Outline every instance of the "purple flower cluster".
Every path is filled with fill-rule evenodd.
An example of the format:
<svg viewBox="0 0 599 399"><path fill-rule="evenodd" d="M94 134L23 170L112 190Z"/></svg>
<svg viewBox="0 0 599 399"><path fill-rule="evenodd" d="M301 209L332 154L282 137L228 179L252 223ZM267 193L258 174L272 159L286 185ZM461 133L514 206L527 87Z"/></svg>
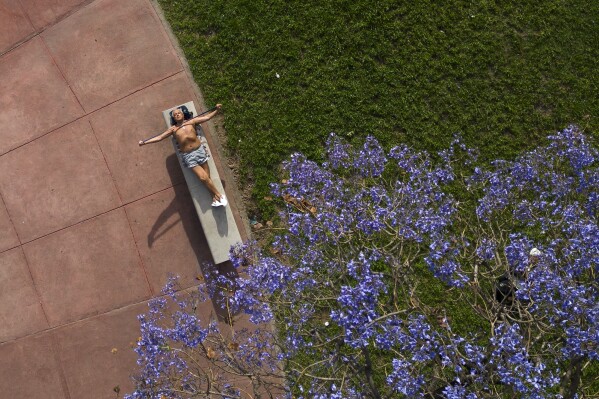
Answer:
<svg viewBox="0 0 599 399"><path fill-rule="evenodd" d="M258 391L264 390L261 380L267 380L266 386L276 379L280 372L280 364L276 351L272 346L273 336L270 328L239 329L231 336L231 327L216 320L200 320L196 312L197 305L207 299L205 293L211 289L204 287L199 290L189 290L185 292L177 292L177 279L173 277L168 282L163 291L164 296L151 300L148 312L139 316L141 333L135 350L138 355L139 375L135 377L136 389L133 393L125 395L125 399L183 398L204 396L234 399L242 397L238 386L233 385L230 381L240 381L239 375L246 376L249 382L254 381Z"/></svg>
<svg viewBox="0 0 599 399"><path fill-rule="evenodd" d="M225 290L222 307L246 315L258 327L252 331L235 332L235 351L230 350L217 323L197 320L186 302L174 299L179 309L166 318L167 298L177 298L172 283L165 297L152 302L149 313L141 317L143 335L138 348L143 373L135 399L150 391L177 397L176 390L164 381L177 374L177 388L204 385L190 377L190 356L181 353L207 353L208 344L223 367L256 381L262 371L276 375L284 367L286 378L278 397L324 398L423 397L472 399L505 397L548 398L567 397L569 387L585 393L580 370L583 364L597 367L599 360L599 229L597 218L599 195L599 155L582 133L573 126L550 137L548 144L523 154L514 161L495 161L490 168L472 167L475 155L457 139L436 158L401 145L386 152L373 137L368 137L363 147L355 149L333 134L327 143L328 160L321 165L295 153L284 166L287 177L283 183L273 185L273 192L285 200L286 207L281 215L287 230L266 249L251 241L231 249L231 260L241 274L239 278L207 272L205 292L214 299L215 289ZM450 306L430 305L426 285L433 277L442 288L446 304L460 304L478 319L472 324L451 320ZM235 397L233 387L222 372L216 382L222 397ZM455 198L456 187L472 199L473 203L461 204ZM472 176L460 177L466 169L473 170ZM276 326L276 332L264 327L269 324Z"/></svg>
<svg viewBox="0 0 599 399"><path fill-rule="evenodd" d="M564 359L573 359L579 356L597 361L599 346L597 307L599 292L596 276L599 269L599 227L597 217L599 190L599 153L589 142L588 137L572 126L549 137L549 144L524 154L512 162L496 162L494 170L480 172L471 179L471 187L482 187L483 193L477 208L477 215L490 224L497 220L503 222L503 230L510 232L507 240L501 242L507 264L506 271L514 276L515 296L523 310L529 313L528 319L540 320L538 325L558 332L565 343L554 356ZM497 247L497 229L486 229L484 240L493 241ZM539 249L537 255L531 256L531 248Z"/></svg>
<svg viewBox="0 0 599 399"><path fill-rule="evenodd" d="M369 328L380 315L378 307L380 300L380 295L387 290L381 274L372 272L369 260L361 253L358 260L351 260L347 266L349 276L356 280L356 285L341 285L338 300L338 308L330 312L331 319L345 330L345 342L353 348L365 347L376 333L375 329Z"/></svg>
<svg viewBox="0 0 599 399"><path fill-rule="evenodd" d="M495 331L495 336L491 338L490 342L494 350L491 355L490 362L497 369L497 373L502 383L508 385L514 389L514 391L527 397L537 399L551 397L550 388L557 384L559 381L551 372L546 369L546 365L539 359L535 362L527 351L526 346L520 333L518 325L509 326L507 325L501 325Z"/></svg>
<svg viewBox="0 0 599 399"><path fill-rule="evenodd" d="M395 392L405 395L407 397L415 397L419 396L421 387L424 383L424 376L421 375L413 376L412 367L412 363L404 360L393 359L392 364L392 372L387 377L386 382L392 387Z"/></svg>

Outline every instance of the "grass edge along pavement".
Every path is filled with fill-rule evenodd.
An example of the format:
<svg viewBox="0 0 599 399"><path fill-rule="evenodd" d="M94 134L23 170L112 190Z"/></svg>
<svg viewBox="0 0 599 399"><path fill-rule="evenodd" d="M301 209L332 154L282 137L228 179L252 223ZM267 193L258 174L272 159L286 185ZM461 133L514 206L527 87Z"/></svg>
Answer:
<svg viewBox="0 0 599 399"><path fill-rule="evenodd" d="M489 1L475 3L458 1L439 5L431 2L405 3L394 1L327 1L323 2L158 0L188 60L193 76L203 91L207 103L222 101L225 107L226 146L232 159L239 159L237 170L240 181L252 190L254 208L265 217L273 216L273 206L263 198L269 195L269 183L277 180L280 162L297 150L316 160L323 160L322 148L328 134L333 131L349 139L360 140L372 133L387 149L401 142L432 152L447 147L453 133L460 132L468 145L481 150L483 161L500 158L509 159L543 141L544 137L572 123L581 125L591 135L598 131L599 79L595 71L599 70L599 2L577 0L572 2L551 1L510 3Z"/></svg>

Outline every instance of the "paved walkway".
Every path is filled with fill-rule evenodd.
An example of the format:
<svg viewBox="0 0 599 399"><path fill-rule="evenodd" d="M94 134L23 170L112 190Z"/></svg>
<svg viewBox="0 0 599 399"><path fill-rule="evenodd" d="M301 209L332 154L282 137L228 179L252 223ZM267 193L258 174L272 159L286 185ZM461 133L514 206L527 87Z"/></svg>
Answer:
<svg viewBox="0 0 599 399"><path fill-rule="evenodd" d="M179 56L150 0L1 0L0 11L0 397L18 399L76 399L115 398L114 386L127 393L133 387L128 376L135 365L135 355L131 349L139 334L136 315L146 310L146 301L159 293L169 271L179 274L184 287L193 285L203 263L211 258L170 141L139 148L136 141L165 130L160 110L191 100L201 107L201 102ZM204 311L208 314L214 310L209 304Z"/></svg>

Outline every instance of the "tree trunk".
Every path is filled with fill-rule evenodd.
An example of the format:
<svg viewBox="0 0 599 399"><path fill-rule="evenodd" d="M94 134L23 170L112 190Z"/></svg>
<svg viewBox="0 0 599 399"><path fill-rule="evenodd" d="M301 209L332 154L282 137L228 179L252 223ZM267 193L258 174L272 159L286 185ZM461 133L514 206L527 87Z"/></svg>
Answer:
<svg viewBox="0 0 599 399"><path fill-rule="evenodd" d="M583 357L575 357L571 362L570 366L565 376L564 381L564 391L563 395L564 399L573 399L575 396L579 388L581 380Z"/></svg>

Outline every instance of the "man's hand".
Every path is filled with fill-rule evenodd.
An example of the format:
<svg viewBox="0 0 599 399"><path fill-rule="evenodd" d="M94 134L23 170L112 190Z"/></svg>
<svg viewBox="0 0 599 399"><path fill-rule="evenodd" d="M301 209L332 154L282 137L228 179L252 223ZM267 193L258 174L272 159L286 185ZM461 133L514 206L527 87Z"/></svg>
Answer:
<svg viewBox="0 0 599 399"><path fill-rule="evenodd" d="M141 139L138 143L139 146L141 146L145 144L146 143L142 140Z"/></svg>
<svg viewBox="0 0 599 399"><path fill-rule="evenodd" d="M221 111L222 105L223 104L216 104L216 107L215 108L219 111Z"/></svg>

